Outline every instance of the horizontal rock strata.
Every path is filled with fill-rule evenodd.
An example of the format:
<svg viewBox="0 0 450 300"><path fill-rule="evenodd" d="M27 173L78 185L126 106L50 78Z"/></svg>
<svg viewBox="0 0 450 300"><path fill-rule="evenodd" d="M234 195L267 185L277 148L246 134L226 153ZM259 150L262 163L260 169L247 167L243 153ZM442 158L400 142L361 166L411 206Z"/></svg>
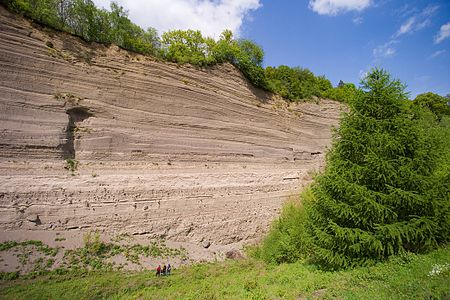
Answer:
<svg viewBox="0 0 450 300"><path fill-rule="evenodd" d="M8 12L0 6L0 230L9 230L97 230L163 237L170 240L212 245L227 245L260 237L277 214L283 202L311 180L311 172L317 171L323 163L325 150L330 144L332 127L338 124L340 104L322 99L316 103L289 104L251 86L233 66L228 64L202 69L162 62L122 50L117 47L86 43L70 35L42 28Z"/></svg>

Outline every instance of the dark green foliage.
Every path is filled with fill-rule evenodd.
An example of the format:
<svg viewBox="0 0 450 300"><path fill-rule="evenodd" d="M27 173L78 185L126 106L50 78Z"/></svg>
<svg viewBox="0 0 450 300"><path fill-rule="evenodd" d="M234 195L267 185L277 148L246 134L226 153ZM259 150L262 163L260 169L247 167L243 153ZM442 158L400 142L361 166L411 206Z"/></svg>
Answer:
<svg viewBox="0 0 450 300"><path fill-rule="evenodd" d="M16 271L17 272L0 272L0 280L4 280L6 281L11 280L15 280L19 278L20 277L20 273Z"/></svg>
<svg viewBox="0 0 450 300"><path fill-rule="evenodd" d="M426 93L420 94L413 100L413 105L424 107L432 111L435 115L439 122L441 120L443 115L450 116L450 106L446 105L450 101L449 99L430 92Z"/></svg>
<svg viewBox="0 0 450 300"><path fill-rule="evenodd" d="M440 221L438 225L441 229L441 233L440 240L450 240L450 236L448 234L450 231L450 212L449 214L450 206L450 195L450 147L450 115L442 115L438 123L439 127L438 126L439 131L437 137L442 143L442 147L439 151L442 153L441 160L437 172L441 179L434 187L436 191L440 197L447 197L448 201L441 203L441 208L437 209L439 214L442 216L439 219Z"/></svg>
<svg viewBox="0 0 450 300"><path fill-rule="evenodd" d="M309 222L308 227L314 246L314 258L320 263L330 268L351 267L357 265L366 265L406 251L417 252L426 251L447 240L449 235L449 201L448 172L438 172L442 146L438 134L438 128L429 115L419 110L409 110L405 104L406 96L403 85L397 80L393 80L385 70L374 69L362 82L364 92L358 93L351 103L351 111L342 120L334 141L334 146L327 159L327 167L324 173L316 179L313 189L316 199L308 212Z"/></svg>

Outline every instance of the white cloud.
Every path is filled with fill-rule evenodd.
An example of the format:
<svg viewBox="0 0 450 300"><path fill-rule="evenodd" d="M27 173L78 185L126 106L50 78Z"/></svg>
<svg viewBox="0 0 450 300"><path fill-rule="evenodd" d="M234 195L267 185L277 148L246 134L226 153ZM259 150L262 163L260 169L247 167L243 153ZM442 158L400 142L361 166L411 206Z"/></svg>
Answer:
<svg viewBox="0 0 450 300"><path fill-rule="evenodd" d="M428 5L425 9L421 14L421 15L426 16L431 16L439 9L439 5Z"/></svg>
<svg viewBox="0 0 450 300"><path fill-rule="evenodd" d="M412 17L407 20L407 21L403 23L398 31L397 30L396 36L399 36L403 34L410 33L413 28L414 22L415 24L415 17Z"/></svg>
<svg viewBox="0 0 450 300"><path fill-rule="evenodd" d="M364 19L362 18L364 17L359 16L354 18L353 17L352 22L357 25L358 25L362 24Z"/></svg>
<svg viewBox="0 0 450 300"><path fill-rule="evenodd" d="M224 29L231 29L235 34L239 35L242 24L248 13L257 9L261 6L260 0L172 0L168 1L154 0L117 0L119 4L129 11L129 18L134 22L144 28L151 27L156 28L160 34L166 31L176 29L192 29L199 30L206 36L217 38ZM97 6L102 7L109 8L111 0L94 0Z"/></svg>
<svg viewBox="0 0 450 300"><path fill-rule="evenodd" d="M432 59L437 57L445 53L447 51L445 50L439 50L437 51L436 51L428 57L428 59Z"/></svg>
<svg viewBox="0 0 450 300"><path fill-rule="evenodd" d="M388 58L394 56L396 52L394 45L399 42L395 40L392 40L388 42L375 48L373 51L373 55L376 59L383 58Z"/></svg>
<svg viewBox="0 0 450 300"><path fill-rule="evenodd" d="M394 35L394 39L398 37L405 34L411 34L424 28L431 24L431 18L438 9L440 7L436 5L428 5L421 13L417 13L410 17L402 24L398 30Z"/></svg>
<svg viewBox="0 0 450 300"><path fill-rule="evenodd" d="M411 5L407 3L400 8L394 11L394 13L395 15L400 17L403 18L407 17L418 12L418 9L415 7L411 7Z"/></svg>
<svg viewBox="0 0 450 300"><path fill-rule="evenodd" d="M334 16L340 13L356 10L357 11L361 11L367 8L371 5L371 0L309 0L309 7L315 12L321 15L329 15Z"/></svg>
<svg viewBox="0 0 450 300"><path fill-rule="evenodd" d="M441 42L449 37L450 37L450 22L447 23L441 26L439 33L435 36L435 42L436 44L441 43Z"/></svg>

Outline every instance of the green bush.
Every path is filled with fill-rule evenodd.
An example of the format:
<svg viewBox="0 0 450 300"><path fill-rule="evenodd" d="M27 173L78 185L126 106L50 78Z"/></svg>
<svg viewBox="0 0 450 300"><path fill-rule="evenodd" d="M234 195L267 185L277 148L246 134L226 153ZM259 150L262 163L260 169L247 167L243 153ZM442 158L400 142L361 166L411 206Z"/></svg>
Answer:
<svg viewBox="0 0 450 300"><path fill-rule="evenodd" d="M296 101L304 99L309 99L313 97L325 97L332 88L331 82L323 76L316 77L310 70L297 67L293 68L281 65L277 68L271 67L267 67L265 71L265 76L270 90L289 100Z"/></svg>
<svg viewBox="0 0 450 300"><path fill-rule="evenodd" d="M100 239L100 234L97 232L88 232L83 236L84 244L84 248L90 256L102 256L111 248Z"/></svg>
<svg viewBox="0 0 450 300"><path fill-rule="evenodd" d="M219 40L213 44L210 48L211 53L217 63L221 63L228 62L235 64L236 62L236 55L239 51L238 45L234 39L232 31L228 30L224 30L221 34Z"/></svg>
<svg viewBox="0 0 450 300"><path fill-rule="evenodd" d="M188 30L173 30L164 33L161 38L161 55L167 60L183 64L188 63L198 66L205 66L216 61L210 56L211 52L210 48L211 44L206 43L212 40L208 40L203 37L200 31Z"/></svg>
<svg viewBox="0 0 450 300"><path fill-rule="evenodd" d="M354 84L348 83L346 83L341 86L334 88L326 90L323 95L326 99L327 98L347 103L351 103L355 98L360 91L361 90L358 90Z"/></svg>
<svg viewBox="0 0 450 300"><path fill-rule="evenodd" d="M4 281L10 280L14 280L19 278L20 277L20 273L16 271L17 272L0 272L0 280L6 280Z"/></svg>
<svg viewBox="0 0 450 300"><path fill-rule="evenodd" d="M73 174L77 169L78 165L78 161L74 159L66 159L66 164L64 168L72 172Z"/></svg>
<svg viewBox="0 0 450 300"><path fill-rule="evenodd" d="M277 220L273 222L270 232L264 240L257 254L261 258L268 263L274 264L285 263L290 263L306 257L310 254L310 239L307 233L305 226L307 222L307 209L311 202L314 201L311 189L306 189L301 195L299 199L291 200L284 204L281 215Z"/></svg>

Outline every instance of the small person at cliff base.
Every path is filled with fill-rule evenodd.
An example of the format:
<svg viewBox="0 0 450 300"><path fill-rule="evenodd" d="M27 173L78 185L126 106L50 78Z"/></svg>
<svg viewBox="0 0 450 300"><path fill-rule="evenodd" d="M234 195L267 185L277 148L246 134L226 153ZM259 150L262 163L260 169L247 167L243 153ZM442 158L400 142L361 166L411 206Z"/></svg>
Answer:
<svg viewBox="0 0 450 300"><path fill-rule="evenodd" d="M165 264L164 264L162 269L162 273L161 273L163 276L166 275L167 268Z"/></svg>
<svg viewBox="0 0 450 300"><path fill-rule="evenodd" d="M171 271L171 267L170 262L167 266L167 273L166 271L167 275L170 275Z"/></svg>
<svg viewBox="0 0 450 300"><path fill-rule="evenodd" d="M156 269L156 276L161 276L161 267L159 264L158 267Z"/></svg>

